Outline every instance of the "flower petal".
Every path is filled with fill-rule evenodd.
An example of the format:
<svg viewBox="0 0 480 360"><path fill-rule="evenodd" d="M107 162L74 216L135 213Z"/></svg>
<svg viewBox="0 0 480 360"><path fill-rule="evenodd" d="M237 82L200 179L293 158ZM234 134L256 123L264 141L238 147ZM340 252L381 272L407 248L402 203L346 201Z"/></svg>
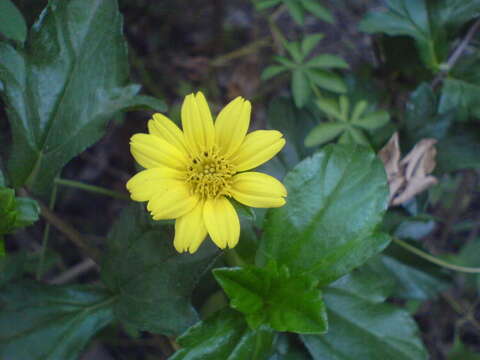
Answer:
<svg viewBox="0 0 480 360"><path fill-rule="evenodd" d="M210 199L205 202L203 216L207 230L212 240L219 248L223 249L228 246L228 247L233 248L238 243L240 232L240 225L238 216L232 204L224 196L217 199Z"/></svg>
<svg viewBox="0 0 480 360"><path fill-rule="evenodd" d="M175 146L179 150L185 153L186 156L188 156L188 152L185 146L185 141L183 132L179 128L175 123L162 114L158 113L155 113L152 120L149 120L148 125L149 133L153 135L157 136Z"/></svg>
<svg viewBox="0 0 480 360"><path fill-rule="evenodd" d="M279 207L283 206L286 202L284 198L287 194L287 190L281 182L269 175L257 172L247 172L238 174L233 177L231 192L232 196L238 201L248 206L260 208L264 208Z"/></svg>
<svg viewBox="0 0 480 360"><path fill-rule="evenodd" d="M130 141L132 155L139 164L145 168L152 168L165 166L179 170L184 170L189 163L187 157L173 145L162 139L156 136L148 134L134 134Z"/></svg>
<svg viewBox="0 0 480 360"><path fill-rule="evenodd" d="M203 217L203 210L204 204L203 202L199 202L194 209L176 220L175 227L174 248L180 253L187 251L193 254L199 247L207 235L207 231L205 225Z"/></svg>
<svg viewBox="0 0 480 360"><path fill-rule="evenodd" d="M184 183L180 181L177 181L172 184L168 190L160 193L151 199L148 203L147 208L151 213L154 220L171 219L176 219L188 213L195 207L199 200L197 196L191 195L189 187Z"/></svg>
<svg viewBox="0 0 480 360"><path fill-rule="evenodd" d="M192 94L186 96L182 106L181 113L182 123L186 144L192 155L199 154L202 152L210 150L213 147L215 139L215 131L211 113L205 98L200 91L196 95Z"/></svg>
<svg viewBox="0 0 480 360"><path fill-rule="evenodd" d="M132 200L139 201L147 201L151 199L160 192L167 191L175 180L180 180L185 177L185 173L171 168L164 167L162 168L153 168L141 171L135 175L127 182L126 186L131 195Z"/></svg>
<svg viewBox="0 0 480 360"><path fill-rule="evenodd" d="M247 132L250 123L251 107L251 103L241 97L237 97L223 108L217 117L215 124L215 142L219 145L221 153L227 158L239 148L243 141Z"/></svg>
<svg viewBox="0 0 480 360"><path fill-rule="evenodd" d="M230 159L235 166L237 172L248 170L256 167L271 159L282 149L285 144L285 139L281 136L283 136L279 131L271 130L259 130L248 133L240 147Z"/></svg>

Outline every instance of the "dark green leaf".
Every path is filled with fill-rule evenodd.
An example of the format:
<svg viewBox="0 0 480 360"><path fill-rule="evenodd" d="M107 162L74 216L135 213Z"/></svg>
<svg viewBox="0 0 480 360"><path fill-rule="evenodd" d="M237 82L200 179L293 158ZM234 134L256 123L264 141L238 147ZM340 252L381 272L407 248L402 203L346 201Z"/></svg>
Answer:
<svg viewBox="0 0 480 360"><path fill-rule="evenodd" d="M209 268L217 252L211 244L207 242L201 246L198 252L193 255L189 254L177 254L173 247L172 239L152 222L143 207L132 205L123 212L110 233L102 268L102 279L109 288L119 295L114 309L116 317L132 327L157 333L177 334L183 331L197 320L197 315L190 302L190 296L199 279Z"/></svg>
<svg viewBox="0 0 480 360"><path fill-rule="evenodd" d="M305 66L307 67L323 69L339 68L340 69L348 69L349 67L348 63L340 57L336 55L328 54L322 54L312 58L312 59L306 62Z"/></svg>
<svg viewBox="0 0 480 360"><path fill-rule="evenodd" d="M337 93L345 93L347 90L346 85L342 78L338 75L331 72L321 70L311 69L307 69L307 75L308 79L314 84L323 89L331 91Z"/></svg>
<svg viewBox="0 0 480 360"><path fill-rule="evenodd" d="M480 96L480 85L471 83L465 81L452 78L444 79L444 84L442 90L442 94L439 105L439 112L443 114L451 111L455 111L457 115L457 119L460 121L466 121L471 117L480 118L480 106L478 99Z"/></svg>
<svg viewBox="0 0 480 360"><path fill-rule="evenodd" d="M303 25L304 19L304 14L303 10L299 1L295 0L283 0L283 1L292 17L298 24Z"/></svg>
<svg viewBox="0 0 480 360"><path fill-rule="evenodd" d="M286 267L278 268L273 264L264 268L253 267L221 268L213 270L215 277L231 300L230 305L235 309L245 314L248 323L254 328L265 324L278 331L311 334L318 334L325 333L327 329L327 320L325 310L320 291L317 287L317 282L304 276L291 276Z"/></svg>
<svg viewBox="0 0 480 360"><path fill-rule="evenodd" d="M26 37L27 31L27 27L24 19L22 15L11 0L2 0L0 3L0 34L4 35L6 38L21 42L24 42Z"/></svg>
<svg viewBox="0 0 480 360"><path fill-rule="evenodd" d="M35 200L28 198L21 197L16 199L16 208L17 214L15 222L15 228L21 228L29 226L38 220L40 211L40 208L38 204Z"/></svg>
<svg viewBox="0 0 480 360"><path fill-rule="evenodd" d="M341 111L337 100L332 98L323 97L321 98L316 100L316 104L320 110L324 112L326 114L340 121L342 121L346 122L348 119L343 117L343 115Z"/></svg>
<svg viewBox="0 0 480 360"><path fill-rule="evenodd" d="M254 0L254 3L257 10L264 10L271 7L275 6L281 3L281 0Z"/></svg>
<svg viewBox="0 0 480 360"><path fill-rule="evenodd" d="M17 215L15 193L13 189L5 188L0 186L0 235L2 235L11 232L14 228Z"/></svg>
<svg viewBox="0 0 480 360"><path fill-rule="evenodd" d="M388 200L388 188L383 164L372 151L360 146L329 145L325 149L300 163L283 179L289 193L286 205L277 209L270 209L265 220L264 235L258 257L260 264L272 259L280 265L285 265L291 270L292 274L305 273L318 277L321 284L329 283L360 265L370 257L381 251L389 242L389 237L376 231L386 209Z"/></svg>
<svg viewBox="0 0 480 360"><path fill-rule="evenodd" d="M318 18L326 22L330 23L334 23L334 19L330 11L320 4L319 4L317 0L301 0L303 7L309 12Z"/></svg>
<svg viewBox="0 0 480 360"><path fill-rule="evenodd" d="M329 318L329 332L325 335L302 335L301 338L315 360L326 359L349 360L367 359L412 360L427 359L427 354L418 335L418 330L415 323L408 313L404 310L383 302L393 286L382 275L381 269L374 263L354 272L338 280L325 290L325 299L327 306Z"/></svg>
<svg viewBox="0 0 480 360"><path fill-rule="evenodd" d="M101 290L83 286L68 286L64 287L47 285L30 282L24 282L5 286L0 293L0 301L2 305L0 313L0 358L4 359L27 360L76 360L83 348L94 334L107 325L113 320L112 306L116 298Z"/></svg>
<svg viewBox="0 0 480 360"><path fill-rule="evenodd" d="M308 56L318 43L320 41L324 38L324 35L320 33L316 33L318 34L311 34L304 37L301 44L301 50L303 54L304 57Z"/></svg>
<svg viewBox="0 0 480 360"><path fill-rule="evenodd" d="M15 188L26 184L37 193L48 190L57 174L66 162L99 139L103 134L108 120L117 112L125 108L135 107L136 103L145 104L145 98L134 98L139 86L128 86L128 69L126 45L122 33L122 20L116 0L53 0L48 3L47 7L31 31L24 51L17 50L6 44L0 44L0 80L3 85L3 93L13 134L13 146L9 166L9 175Z"/></svg>
<svg viewBox="0 0 480 360"><path fill-rule="evenodd" d="M262 73L261 78L261 79L265 81L287 70L288 70L285 66L275 65L267 67Z"/></svg>
<svg viewBox="0 0 480 360"><path fill-rule="evenodd" d="M480 152L480 134L477 130L477 125L465 127L456 126L449 134L449 135L440 141L437 147L438 151L437 158L437 171L442 172L448 172L455 171L460 169L473 168L475 169L480 167L480 159L478 155Z"/></svg>
<svg viewBox="0 0 480 360"><path fill-rule="evenodd" d="M225 310L215 314L211 317L197 324L189 329L181 336L177 340L182 348L173 355L169 360L195 360L199 359L218 360L263 360L268 358L272 351L273 344L275 340L275 333L265 325L256 330L251 330L246 323L241 314L231 310Z"/></svg>
<svg viewBox="0 0 480 360"><path fill-rule="evenodd" d="M343 122L324 122L316 126L308 135L305 139L305 146L311 147L321 145L332 140L340 135L346 128L347 124Z"/></svg>
<svg viewBox="0 0 480 360"><path fill-rule="evenodd" d="M363 116L355 123L360 127L367 130L374 130L381 127L386 125L390 121L390 116L387 111L383 110L379 110L377 111L371 112Z"/></svg>
<svg viewBox="0 0 480 360"><path fill-rule="evenodd" d="M300 108L306 104L310 98L311 92L310 85L307 76L303 70L298 69L293 71L292 76L292 82L291 84L293 96L296 106Z"/></svg>

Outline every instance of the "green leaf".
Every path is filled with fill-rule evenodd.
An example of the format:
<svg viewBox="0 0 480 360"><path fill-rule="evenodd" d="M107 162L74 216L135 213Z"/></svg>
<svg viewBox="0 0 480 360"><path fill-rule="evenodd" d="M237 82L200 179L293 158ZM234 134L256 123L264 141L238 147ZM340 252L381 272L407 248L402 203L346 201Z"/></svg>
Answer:
<svg viewBox="0 0 480 360"><path fill-rule="evenodd" d="M113 321L112 305L116 299L104 291L92 287L80 286L53 286L30 282L18 282L4 287L0 293L0 301L2 305L0 313L0 358L4 359L27 360L76 360L84 347L93 335Z"/></svg>
<svg viewBox="0 0 480 360"><path fill-rule="evenodd" d="M356 103L349 120L351 123L356 124L364 113L368 106L368 102L364 100L361 100Z"/></svg>
<svg viewBox="0 0 480 360"><path fill-rule="evenodd" d="M283 0L283 2L286 6L289 12L289 13L292 17L299 25L303 25L304 19L304 13L301 5L299 1L297 0Z"/></svg>
<svg viewBox="0 0 480 360"><path fill-rule="evenodd" d="M228 309L219 312L190 328L182 335L177 340L182 348L173 355L169 360L191 360L198 359L221 360L266 360L271 353L275 339L275 332L265 326L263 326L256 330L251 330L248 326L240 313Z"/></svg>
<svg viewBox="0 0 480 360"><path fill-rule="evenodd" d="M302 339L314 360L327 359L346 360L369 359L412 360L427 359L427 353L418 335L418 330L414 321L405 310L397 308L389 304L384 304L385 297L389 290L389 284L382 281L382 274L365 275L352 273L334 283L325 290L325 301L327 305L329 320L329 332L324 335L301 335Z"/></svg>
<svg viewBox="0 0 480 360"><path fill-rule="evenodd" d="M174 250L171 238L149 219L149 215L143 208L135 204L125 209L113 228L108 238L108 245L104 257L101 275L104 282L112 291L118 294L118 300L115 305L114 310L116 317L131 327L156 333L177 334L183 331L197 320L197 315L190 302L191 293L202 275L209 269L217 252L214 246L206 241L194 255L188 254L179 254Z"/></svg>
<svg viewBox="0 0 480 360"><path fill-rule="evenodd" d="M320 41L324 38L324 34L318 33L316 34L311 34L304 37L301 44L301 52L303 53L303 57L307 57L310 53Z"/></svg>
<svg viewBox="0 0 480 360"><path fill-rule="evenodd" d="M3 85L3 95L13 135L13 146L8 165L12 186L16 188L26 184L36 193L46 192L52 185L54 177L69 160L97 141L104 133L107 122L116 113L125 108L135 107L136 103L145 104L146 97L134 98L140 86L128 84L128 67L126 46L122 32L122 20L116 0L52 0L32 28L24 51L15 49L7 44L0 44L0 80Z"/></svg>
<svg viewBox="0 0 480 360"><path fill-rule="evenodd" d="M318 125L309 133L305 139L305 146L311 147L321 145L332 140L340 135L346 128L346 124L343 122L325 122Z"/></svg>
<svg viewBox="0 0 480 360"><path fill-rule="evenodd" d="M386 125L390 121L390 116L388 112L384 110L373 111L362 116L355 124L360 127L367 130L374 130Z"/></svg>
<svg viewBox="0 0 480 360"><path fill-rule="evenodd" d="M303 7L309 12L318 18L328 23L334 23L334 19L330 11L320 4L319 4L317 0L301 0Z"/></svg>
<svg viewBox="0 0 480 360"><path fill-rule="evenodd" d="M286 267L278 268L274 264L263 268L253 267L220 268L214 270L214 275L231 300L231 307L245 314L247 321L252 328L257 328L261 325L265 324L278 331L311 334L321 334L327 331L327 318L320 290L317 287L317 281L303 276L291 276Z"/></svg>
<svg viewBox="0 0 480 360"><path fill-rule="evenodd" d="M343 117L338 103L336 99L324 97L323 97L316 100L316 105L317 103L318 108L328 115L331 116L340 121L347 121L347 119Z"/></svg>
<svg viewBox="0 0 480 360"><path fill-rule="evenodd" d="M449 78L444 80L439 106L439 112L442 114L451 111L455 111L459 121L466 121L471 117L480 118L480 105L478 101L480 94L480 85L471 83L465 81L452 78Z"/></svg>
<svg viewBox="0 0 480 360"><path fill-rule="evenodd" d="M270 8L277 5L281 3L281 0L253 0L254 4L257 10L266 10L264 9Z"/></svg>
<svg viewBox="0 0 480 360"><path fill-rule="evenodd" d="M271 66L269 66L263 71L261 75L261 79L264 81L268 80L273 77L287 70L288 70L285 66L275 65Z"/></svg>
<svg viewBox="0 0 480 360"><path fill-rule="evenodd" d="M311 91L308 79L304 71L299 69L293 71L292 76L292 80L291 84L293 97L295 102L295 105L300 108L304 106L308 101L310 99Z"/></svg>
<svg viewBox="0 0 480 360"><path fill-rule="evenodd" d="M345 93L347 90L346 84L340 76L331 72L321 70L311 69L306 70L307 76L311 82L323 89L331 91L337 93Z"/></svg>
<svg viewBox="0 0 480 360"><path fill-rule="evenodd" d="M24 42L27 34L27 28L26 23L21 13L14 4L9 0L2 0L0 3L0 34L4 35L6 38L21 42Z"/></svg>
<svg viewBox="0 0 480 360"><path fill-rule="evenodd" d="M269 210L266 217L262 242L257 256L259 264L274 260L280 265L286 265L293 274L310 274L318 278L321 284L326 284L349 272L383 249L389 242L389 236L375 231L381 221L388 202L388 188L383 165L372 150L359 146L328 145L320 152L298 164L283 180L289 193L287 203L283 207Z"/></svg>
<svg viewBox="0 0 480 360"><path fill-rule="evenodd" d="M302 63L304 56L302 53L300 43L295 41L289 42L285 41L283 45L287 51L293 59L297 65Z"/></svg>
<svg viewBox="0 0 480 360"><path fill-rule="evenodd" d="M305 66L310 68L327 69L331 69L335 68L342 69L348 69L349 67L348 63L343 59L337 55L327 54L323 54L316 56L311 59L305 63Z"/></svg>
<svg viewBox="0 0 480 360"><path fill-rule="evenodd" d="M0 188L0 235L2 235L11 232L14 228L17 215L15 194L13 189L5 188Z"/></svg>
<svg viewBox="0 0 480 360"><path fill-rule="evenodd" d="M368 147L370 146L370 143L368 139L364 133L360 130L356 128L352 127L349 127L347 131L350 135L354 143Z"/></svg>
<svg viewBox="0 0 480 360"><path fill-rule="evenodd" d="M21 228L26 227L31 225L39 219L40 208L38 204L35 200L28 198L21 197L16 199L16 207L17 215L15 223L15 228Z"/></svg>
<svg viewBox="0 0 480 360"><path fill-rule="evenodd" d="M434 36L431 31L431 25L429 21L429 14L425 0L386 0L388 11L380 11L374 10L367 14L367 15L360 24L360 30L369 33L384 33L392 36L405 35L414 38L418 49L425 64L432 70L437 70L439 65L435 48Z"/></svg>

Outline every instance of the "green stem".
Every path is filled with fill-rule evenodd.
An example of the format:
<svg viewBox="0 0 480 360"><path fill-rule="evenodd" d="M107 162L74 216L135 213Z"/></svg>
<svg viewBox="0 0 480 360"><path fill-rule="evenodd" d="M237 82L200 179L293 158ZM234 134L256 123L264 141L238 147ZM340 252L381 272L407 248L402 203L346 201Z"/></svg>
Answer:
<svg viewBox="0 0 480 360"><path fill-rule="evenodd" d="M37 268L36 275L36 279L39 280L42 278L43 274L46 251L48 246L48 242L50 230L50 223L46 223L44 230L42 241L42 246L40 252L40 256ZM54 183L49 203L49 210L53 211L55 204L57 196L57 185L58 184Z"/></svg>
<svg viewBox="0 0 480 360"><path fill-rule="evenodd" d="M235 249L228 249L225 253L225 259L226 263L230 266L244 266L248 264L240 257L240 256L236 251Z"/></svg>
<svg viewBox="0 0 480 360"><path fill-rule="evenodd" d="M408 251L428 261L437 265L451 270L460 272L469 273L480 274L480 268L477 268L460 266L448 263L433 256L407 243L397 238L393 238L393 242L394 242Z"/></svg>
<svg viewBox="0 0 480 360"><path fill-rule="evenodd" d="M128 195L115 191L103 188L98 186L87 184L80 182L72 180L58 178L54 180L56 184L68 187L76 188L82 190L90 192L108 196L119 199L124 200L128 200L130 199Z"/></svg>

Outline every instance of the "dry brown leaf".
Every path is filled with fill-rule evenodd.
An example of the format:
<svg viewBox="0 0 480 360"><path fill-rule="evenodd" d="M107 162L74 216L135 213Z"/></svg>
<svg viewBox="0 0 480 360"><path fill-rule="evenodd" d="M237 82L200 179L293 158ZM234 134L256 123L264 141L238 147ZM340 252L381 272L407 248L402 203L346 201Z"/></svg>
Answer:
<svg viewBox="0 0 480 360"><path fill-rule="evenodd" d="M395 133L384 147L379 151L379 156L384 164L387 175L390 191L390 198L389 202L392 206L404 203L429 187L437 183L437 179L429 174L434 170L436 165L435 161L436 153L435 145L437 141L431 138L422 139L401 161L400 159L401 153L400 153L398 133Z"/></svg>

